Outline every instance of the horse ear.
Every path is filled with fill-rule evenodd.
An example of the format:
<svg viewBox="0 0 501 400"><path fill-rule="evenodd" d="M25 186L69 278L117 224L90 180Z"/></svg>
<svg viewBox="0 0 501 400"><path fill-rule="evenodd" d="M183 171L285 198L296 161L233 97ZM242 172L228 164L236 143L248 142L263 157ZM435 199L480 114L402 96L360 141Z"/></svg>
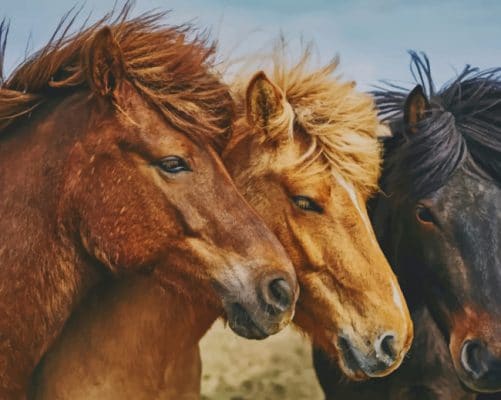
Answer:
<svg viewBox="0 0 501 400"><path fill-rule="evenodd" d="M270 120L276 118L284 113L284 96L282 91L270 81L264 72L260 71L253 77L248 85L246 93L246 110L248 123L252 126L257 128L267 133L269 129Z"/></svg>
<svg viewBox="0 0 501 400"><path fill-rule="evenodd" d="M407 97L405 102L404 109L404 122L407 129L412 133L417 133L417 124L425 117L426 113L429 109L429 103L421 85L417 85L410 93Z"/></svg>
<svg viewBox="0 0 501 400"><path fill-rule="evenodd" d="M115 96L118 89L125 76L125 64L120 47L114 38L111 29L107 25L97 32L86 47L84 54L84 65L86 66L88 82L92 90L96 93L102 96Z"/></svg>

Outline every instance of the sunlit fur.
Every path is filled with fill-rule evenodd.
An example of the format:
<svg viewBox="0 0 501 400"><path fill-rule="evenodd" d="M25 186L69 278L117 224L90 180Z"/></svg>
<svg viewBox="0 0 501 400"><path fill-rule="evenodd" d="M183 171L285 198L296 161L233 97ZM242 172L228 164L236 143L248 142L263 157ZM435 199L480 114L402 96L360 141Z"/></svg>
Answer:
<svg viewBox="0 0 501 400"><path fill-rule="evenodd" d="M267 76L261 72L255 75L249 84L249 76L241 76L233 86L240 116L236 123L234 135L223 153L223 159L238 187L277 235L293 260L301 287L295 322L334 357L339 355L338 341L341 335L347 338L366 355L374 355L373 345L383 332L392 331L395 335L396 363L378 375L386 374L397 367L409 346L412 338L412 324L396 279L376 242L365 208L366 198L377 189L381 158L377 136L380 129L372 97L356 90L353 82L345 82L335 76L337 59L317 70L311 67L309 49L294 66L288 66L279 48ZM324 211L320 214L302 210L290 201L296 195L305 195L317 201ZM353 378L364 378L364 373L351 371L339 357L339 361L346 374Z"/></svg>
<svg viewBox="0 0 501 400"><path fill-rule="evenodd" d="M379 142L375 138L383 128L379 124L372 97L365 93L355 90L353 81L343 81L334 75L339 62L337 57L323 67L315 69L311 68L311 48L307 48L298 62L289 67L283 48L277 47L270 70L269 77L285 94L284 105L284 112L269 121L267 128L267 135L261 137L262 141L287 140L294 138L294 124L298 125L307 133L310 145L301 158L294 160L300 170L309 175L315 175L322 170L339 174L348 182L352 183L365 198L377 190L380 172L381 154ZM243 75L232 85L239 105L244 105L245 90L249 81L249 76ZM312 171L314 161L318 161Z"/></svg>

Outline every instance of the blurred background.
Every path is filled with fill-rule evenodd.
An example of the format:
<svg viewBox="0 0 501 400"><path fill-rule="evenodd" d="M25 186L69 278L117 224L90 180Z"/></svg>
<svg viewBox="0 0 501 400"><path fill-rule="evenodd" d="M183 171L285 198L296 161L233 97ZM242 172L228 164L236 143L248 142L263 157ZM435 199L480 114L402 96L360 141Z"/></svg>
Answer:
<svg viewBox="0 0 501 400"><path fill-rule="evenodd" d="M368 90L381 79L389 80L405 85L412 85L407 50L425 51L430 57L435 81L439 85L452 78L468 63L483 68L501 66L501 2L495 0L457 1L354 0L346 1L324 0L138 0L133 10L133 16L152 9L172 10L166 22L174 24L190 22L203 29L208 29L212 38L219 40L221 60L269 50L280 33L290 42L290 53L300 53L300 42L315 42L315 58L318 63L325 63L337 54L341 56L340 70L345 78L357 80L359 89ZM203 361L202 390L204 399L216 400L318 399L322 398L311 364L310 346L307 340L291 328L262 342L248 341L237 337L218 321L202 342L202 357ZM47 41L62 15L73 6L82 7L81 21L91 12L90 21L95 20L113 8L114 0L90 0L78 3L69 0L0 0L0 18L7 18L11 25L6 57L6 73L10 72L29 53L37 49Z"/></svg>
<svg viewBox="0 0 501 400"><path fill-rule="evenodd" d="M412 81L408 72L409 58L405 52L409 49L422 50L429 54L437 83L441 83L450 78L467 63L484 68L501 65L501 2L494 0L423 0L419 1L397 0L162 0L138 0L134 9L135 14L156 8L173 10L168 20L174 24L189 21L209 31L220 42L221 54L236 56L268 48L281 31L289 41L315 41L318 62L326 62L338 52L341 56L341 70L347 78L356 80L362 89L367 89L379 79L389 79L404 82ZM23 58L27 42L30 37L29 49L37 49L49 38L60 17L73 5L83 5L82 16L92 12L91 21L113 8L114 0L88 0L84 3L71 0L0 0L0 17L10 18L11 30L7 56L7 72Z"/></svg>

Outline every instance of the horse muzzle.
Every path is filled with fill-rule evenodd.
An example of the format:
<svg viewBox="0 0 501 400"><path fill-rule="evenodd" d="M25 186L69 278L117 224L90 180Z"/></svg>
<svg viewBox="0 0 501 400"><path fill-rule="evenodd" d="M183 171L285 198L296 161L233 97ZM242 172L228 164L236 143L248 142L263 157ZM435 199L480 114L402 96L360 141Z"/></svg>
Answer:
<svg viewBox="0 0 501 400"><path fill-rule="evenodd" d="M247 284L231 288L227 287L222 297L229 326L237 334L249 339L263 339L283 329L293 319L295 303L298 295L297 283L289 281L285 275L277 274L261 278L255 285Z"/></svg>
<svg viewBox="0 0 501 400"><path fill-rule="evenodd" d="M462 369L461 378L464 384L475 391L484 392L495 392L501 390L501 357L494 354L486 343L477 339L468 339L463 342L460 354L460 365Z"/></svg>

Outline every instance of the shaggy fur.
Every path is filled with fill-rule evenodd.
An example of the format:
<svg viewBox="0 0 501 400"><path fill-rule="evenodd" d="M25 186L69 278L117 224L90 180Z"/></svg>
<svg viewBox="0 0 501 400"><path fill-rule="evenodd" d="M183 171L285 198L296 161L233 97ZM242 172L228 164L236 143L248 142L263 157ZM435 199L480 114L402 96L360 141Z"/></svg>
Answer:
<svg viewBox="0 0 501 400"><path fill-rule="evenodd" d="M207 40L199 35L190 40L194 30L187 24L175 27L162 25L161 20L166 13L147 14L128 20L131 3L127 3L116 18L110 13L91 26L82 28L75 34L68 34L78 15L69 13L62 20L48 43L19 66L8 78L0 76L0 134L10 124L44 104L50 99L88 88L88 66L83 63L82 53L95 33L105 25L110 24L113 35L122 51L127 71L126 77L145 98L155 105L173 126L186 133L195 133L218 140L229 132L233 115L233 105L226 86L221 84L216 74L207 74L206 66L213 62L215 49L214 45L208 45ZM3 63L8 27L4 21L0 26L0 67Z"/></svg>
<svg viewBox="0 0 501 400"><path fill-rule="evenodd" d="M311 60L311 47L307 47L298 62L291 66L286 60L284 45L276 47L273 57L273 64L267 71L270 78L284 93L286 102L285 112L269 122L267 140L284 139L292 138L294 127L301 129L310 138L310 147L302 158L296 161L304 171L309 167L308 160L321 160L325 169L340 175L348 182L352 183L366 198L377 189L380 170L381 156L379 143L374 139L381 129L373 101L370 95L356 90L353 82L340 80L335 74L339 61L337 57L323 67L314 69L310 68ZM244 104L245 89L249 78L242 75L232 86L238 100L237 104Z"/></svg>
<svg viewBox="0 0 501 400"><path fill-rule="evenodd" d="M388 90L375 91L375 95L383 120L391 124L398 134L386 141L387 154L383 184L386 192L409 196L414 199L423 198L442 187L466 160L473 161L467 166L476 173L487 174L497 181L501 180L501 67L484 71L468 66L454 79L436 92L427 56L411 52L411 65L416 83L421 84L426 90L430 101L431 109L426 117L418 125L416 134L408 135L402 132L402 112L408 89L393 86Z"/></svg>

